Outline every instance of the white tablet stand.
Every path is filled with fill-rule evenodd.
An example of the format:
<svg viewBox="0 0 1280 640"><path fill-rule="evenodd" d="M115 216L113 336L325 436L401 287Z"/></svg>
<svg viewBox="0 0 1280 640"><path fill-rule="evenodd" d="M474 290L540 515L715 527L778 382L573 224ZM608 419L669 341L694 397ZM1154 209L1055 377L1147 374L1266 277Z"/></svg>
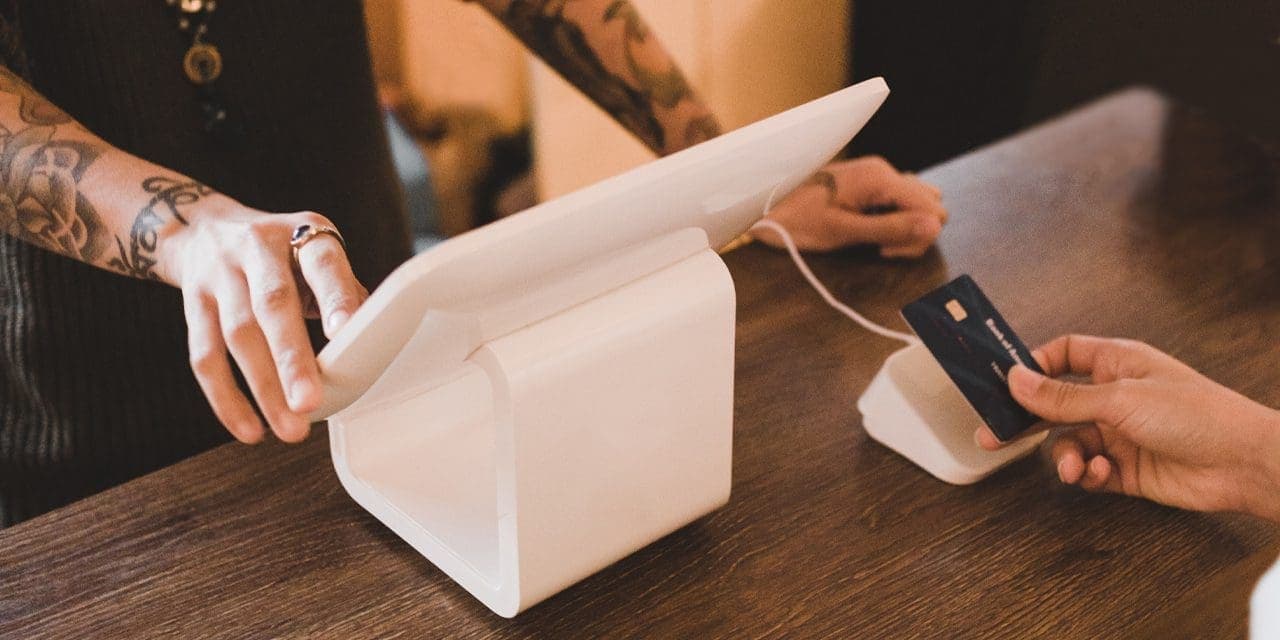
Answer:
<svg viewBox="0 0 1280 640"><path fill-rule="evenodd" d="M994 452L979 448L972 435L984 422L924 345L918 343L895 352L888 358L858 402L865 428L870 436L913 462L941 480L958 485L975 483L1002 467L1035 450L1048 434L1043 433L1019 440Z"/></svg>
<svg viewBox="0 0 1280 640"><path fill-rule="evenodd" d="M759 220L770 198L788 193L838 152L875 112L889 91L882 80L871 80L441 244L408 262L390 276L319 356L326 387L326 404L313 418L328 418L333 459L339 478L355 500L491 609L504 616L514 615L728 501L731 475L735 300L731 279L716 251Z"/></svg>

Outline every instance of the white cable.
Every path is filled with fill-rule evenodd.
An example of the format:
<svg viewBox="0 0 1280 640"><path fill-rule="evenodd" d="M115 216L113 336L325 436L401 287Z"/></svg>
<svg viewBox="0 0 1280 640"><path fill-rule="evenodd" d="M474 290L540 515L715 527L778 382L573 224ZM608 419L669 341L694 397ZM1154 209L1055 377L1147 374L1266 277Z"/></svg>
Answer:
<svg viewBox="0 0 1280 640"><path fill-rule="evenodd" d="M762 219L752 226L753 231L759 228L767 228L779 234L798 269L810 284L830 306L853 320L867 330L887 338L901 341L911 345L919 344L919 340L915 336L886 328L868 320L856 311L836 299L816 277L803 259L791 235L781 224L769 219ZM769 199L771 204L773 198L772 193Z"/></svg>

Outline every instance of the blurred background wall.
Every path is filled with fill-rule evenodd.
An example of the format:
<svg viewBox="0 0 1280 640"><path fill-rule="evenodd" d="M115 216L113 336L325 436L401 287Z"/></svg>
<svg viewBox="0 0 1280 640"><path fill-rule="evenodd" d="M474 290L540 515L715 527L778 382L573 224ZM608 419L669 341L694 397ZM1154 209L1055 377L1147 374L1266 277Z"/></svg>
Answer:
<svg viewBox="0 0 1280 640"><path fill-rule="evenodd" d="M693 85L712 108L726 130L737 128L844 87L848 79L849 4L842 0L633 0L685 71ZM655 157L646 148L582 98L571 87L539 62L533 65L533 130L535 138L535 172L541 197L557 196L636 166Z"/></svg>
<svg viewBox="0 0 1280 640"><path fill-rule="evenodd" d="M880 153L904 169L921 169L999 138L1125 85L1149 84L1253 137L1280 144L1280 0L1125 0L970 0L945 3L899 0L633 0L728 129L739 127L867 77L885 75L894 91L883 109L853 144L853 153ZM644 163L653 155L536 60L481 9L462 0L366 0L372 54L387 110L398 117L390 126L401 163L410 166L409 198L430 202L430 219L419 226L449 236Z"/></svg>
<svg viewBox="0 0 1280 640"><path fill-rule="evenodd" d="M654 158L641 144L530 54L480 7L459 0L365 0L375 70L387 108L393 110L427 159L442 233L450 235L624 171ZM728 129L736 128L843 87L849 78L850 9L847 0L632 0Z"/></svg>
<svg viewBox="0 0 1280 640"><path fill-rule="evenodd" d="M1136 84L1153 86L1188 106L1204 110L1215 119L1274 146L1280 142L1280 0L1122 0L992 0L928 3L917 0L857 0L851 27L852 79L884 75L895 93L853 146L854 152L879 153L905 168L919 169L947 159L1120 88Z"/></svg>

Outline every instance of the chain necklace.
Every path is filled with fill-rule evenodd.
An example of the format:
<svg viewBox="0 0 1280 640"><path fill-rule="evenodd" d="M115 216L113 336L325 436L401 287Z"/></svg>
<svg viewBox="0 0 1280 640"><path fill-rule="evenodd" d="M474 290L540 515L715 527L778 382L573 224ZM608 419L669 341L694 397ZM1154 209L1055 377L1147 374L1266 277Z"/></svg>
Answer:
<svg viewBox="0 0 1280 640"><path fill-rule="evenodd" d="M179 32L190 36L190 44L182 60L182 67L187 79L197 88L197 97L203 116L203 130L212 137L224 143L233 143L239 138L240 128L217 96L215 85L223 70L223 61L221 53L217 47L205 39L209 32L210 21L218 6L217 0L164 0L165 4L174 12Z"/></svg>

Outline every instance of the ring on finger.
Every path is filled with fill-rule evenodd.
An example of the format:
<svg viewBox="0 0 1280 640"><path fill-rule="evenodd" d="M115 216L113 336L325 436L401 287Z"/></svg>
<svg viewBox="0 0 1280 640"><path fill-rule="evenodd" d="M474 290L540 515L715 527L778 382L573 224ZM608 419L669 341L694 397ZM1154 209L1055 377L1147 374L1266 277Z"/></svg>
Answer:
<svg viewBox="0 0 1280 640"><path fill-rule="evenodd" d="M331 226L323 225L302 224L295 227L290 240L293 258L295 265L300 265L299 258L299 253L302 247L312 240L322 235L328 235L338 240L344 251L346 250L345 240L337 229Z"/></svg>

